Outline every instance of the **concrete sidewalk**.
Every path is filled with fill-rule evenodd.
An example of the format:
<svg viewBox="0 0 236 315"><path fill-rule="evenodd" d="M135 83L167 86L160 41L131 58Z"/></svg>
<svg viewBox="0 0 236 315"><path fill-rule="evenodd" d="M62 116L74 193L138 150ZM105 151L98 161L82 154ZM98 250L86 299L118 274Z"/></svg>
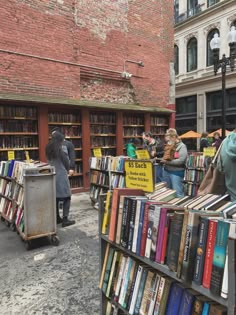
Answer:
<svg viewBox="0 0 236 315"><path fill-rule="evenodd" d="M7 228L3 222L0 222L0 290L1 294L0 305L0 315L11 315L20 314L26 315L37 314L94 315L99 315L99 292L98 288L99 276L99 251L98 228L98 211L92 207L88 193L80 193L72 196L71 217L76 220L76 224L72 226L65 228L58 227L58 235L60 238L60 244L57 248L49 244L47 239L35 244L35 249L26 252L24 244L16 233Z"/></svg>

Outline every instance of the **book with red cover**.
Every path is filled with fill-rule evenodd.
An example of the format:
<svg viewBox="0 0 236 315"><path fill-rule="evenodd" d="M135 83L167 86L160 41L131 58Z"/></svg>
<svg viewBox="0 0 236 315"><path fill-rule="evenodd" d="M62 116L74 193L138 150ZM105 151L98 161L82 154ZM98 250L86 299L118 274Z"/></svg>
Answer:
<svg viewBox="0 0 236 315"><path fill-rule="evenodd" d="M160 263L163 264L165 263L167 254L167 247L169 235L170 228L171 222L173 219L174 214L172 213L167 213L165 224L164 231L163 241L161 251L161 259Z"/></svg>
<svg viewBox="0 0 236 315"><path fill-rule="evenodd" d="M206 250L204 267L203 278L202 282L202 286L208 289L210 288L211 275L212 271L212 266L214 251L215 238L216 236L217 226L218 220L216 219L210 219L208 229L207 245Z"/></svg>
<svg viewBox="0 0 236 315"><path fill-rule="evenodd" d="M115 188L113 192L112 200L111 211L110 223L108 239L114 242L115 240L116 234L117 218L119 201L120 195L127 195L125 196L132 195L140 195L140 196L144 195L144 194L143 190L139 189L127 188Z"/></svg>

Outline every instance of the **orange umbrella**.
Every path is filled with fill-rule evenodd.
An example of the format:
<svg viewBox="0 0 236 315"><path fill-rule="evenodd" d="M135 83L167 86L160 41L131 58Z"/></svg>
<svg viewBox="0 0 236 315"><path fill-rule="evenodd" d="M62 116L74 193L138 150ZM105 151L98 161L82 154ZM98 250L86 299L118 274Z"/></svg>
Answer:
<svg viewBox="0 0 236 315"><path fill-rule="evenodd" d="M208 133L208 137L213 137L215 132L217 132L221 135L219 136L222 136L222 129L217 129L219 130L214 131L209 134ZM225 130L225 135L227 136L230 132L231 131Z"/></svg>
<svg viewBox="0 0 236 315"><path fill-rule="evenodd" d="M180 136L178 137L182 139L191 138L200 138L201 136L201 134L197 132L190 130L192 131L189 131L185 133Z"/></svg>

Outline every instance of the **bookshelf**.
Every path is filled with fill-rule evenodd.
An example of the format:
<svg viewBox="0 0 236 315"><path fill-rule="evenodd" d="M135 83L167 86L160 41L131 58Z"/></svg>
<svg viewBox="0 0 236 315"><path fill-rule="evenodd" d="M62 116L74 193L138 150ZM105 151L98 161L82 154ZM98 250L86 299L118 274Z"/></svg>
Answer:
<svg viewBox="0 0 236 315"><path fill-rule="evenodd" d="M48 114L49 133L51 136L51 130L55 127L59 127L61 131L65 136L65 139L70 141L73 143L75 150L75 172L73 176L69 178L72 190L75 188L83 188L83 161L82 154L83 156L82 143L82 130L81 115L80 111L73 112L63 111L54 111L50 110Z"/></svg>
<svg viewBox="0 0 236 315"><path fill-rule="evenodd" d="M100 148L101 148L102 154L102 155L106 156L111 155L115 156L116 154L116 114L111 112L90 112L90 137L91 151L91 156L93 156L93 149Z"/></svg>
<svg viewBox="0 0 236 315"><path fill-rule="evenodd" d="M122 246L115 241L114 242L110 240L110 235L102 234L102 227L104 210L105 206L104 206L106 197L102 194L99 201L99 230L100 252L100 271L108 281L108 287L110 279L109 274L112 270L112 263L107 276L107 268L104 269L104 260L108 257L109 260L109 254L107 255L107 248L114 250L114 254L116 251L127 258L131 258L136 264L141 265L157 274L161 277L168 278L172 282L182 285L182 287L194 290L196 296L201 295L204 299L209 300L213 303L226 308L228 314L235 314L236 307L235 276L235 256L236 242L235 238L228 238L228 271L229 269L228 278L228 299L225 299L218 295L214 294L209 290L200 285L195 284L193 281L185 282L178 276L176 272L170 270L166 264L160 264L145 257L142 257ZM116 299L121 297L114 296L110 293L107 293L106 288L104 293L103 283L104 277L100 282L99 286L101 290L100 299L101 306L100 309L100 315L106 314L107 305L111 303L116 310L118 315L123 314L129 314L129 307L123 307ZM118 283L112 277L111 283Z"/></svg>
<svg viewBox="0 0 236 315"><path fill-rule="evenodd" d="M137 139L137 143L138 141L139 143L137 146L138 148L142 148L142 134L145 130L145 118L144 114L134 113L131 114L129 113L125 114L123 114L123 145L127 144L130 140L131 138L133 139Z"/></svg>
<svg viewBox="0 0 236 315"><path fill-rule="evenodd" d="M165 138L164 137L164 136L169 125L168 116L163 116L156 114L151 114L150 117L150 130L154 136L155 137Z"/></svg>
<svg viewBox="0 0 236 315"><path fill-rule="evenodd" d="M39 159L38 127L38 121L37 123L38 116L37 107L27 106L18 106L11 105L7 106L0 106L0 160L8 160L8 152L13 150L14 158L17 159L22 160L26 159L26 151L27 151L31 159Z"/></svg>

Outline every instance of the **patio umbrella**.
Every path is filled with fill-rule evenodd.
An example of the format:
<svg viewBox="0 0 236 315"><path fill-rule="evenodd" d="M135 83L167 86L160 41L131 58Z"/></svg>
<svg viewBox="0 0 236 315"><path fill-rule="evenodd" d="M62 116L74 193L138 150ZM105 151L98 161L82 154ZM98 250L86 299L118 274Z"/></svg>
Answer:
<svg viewBox="0 0 236 315"><path fill-rule="evenodd" d="M182 139L193 138L191 139L196 138L200 138L201 136L201 134L197 132L190 130L192 131L189 131L185 133L178 137Z"/></svg>
<svg viewBox="0 0 236 315"><path fill-rule="evenodd" d="M217 130L212 132L209 134L208 133L208 137L213 137L215 132L217 132L221 135L219 136L222 136L222 129L221 128ZM225 135L227 136L230 132L231 131L225 130Z"/></svg>

